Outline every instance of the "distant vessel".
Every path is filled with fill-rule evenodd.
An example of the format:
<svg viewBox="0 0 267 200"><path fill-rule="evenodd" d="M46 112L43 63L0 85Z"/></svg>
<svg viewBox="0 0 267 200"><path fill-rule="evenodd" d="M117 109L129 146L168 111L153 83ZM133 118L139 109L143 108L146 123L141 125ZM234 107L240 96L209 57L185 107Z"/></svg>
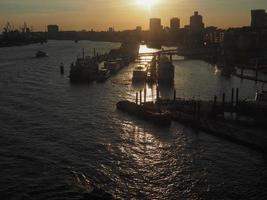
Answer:
<svg viewBox="0 0 267 200"><path fill-rule="evenodd" d="M109 70L105 68L100 68L102 69L99 69L97 81L99 82L103 82L107 80L111 75Z"/></svg>
<svg viewBox="0 0 267 200"><path fill-rule="evenodd" d="M159 61L158 68L158 83L161 84L173 84L174 82L174 66L170 60L165 56L161 56Z"/></svg>
<svg viewBox="0 0 267 200"><path fill-rule="evenodd" d="M48 57L48 54L46 52L42 51L39 50L36 54L36 58Z"/></svg>
<svg viewBox="0 0 267 200"><path fill-rule="evenodd" d="M147 72L145 68L145 67L138 65L140 66L135 67L134 72L133 70L133 74L132 81L135 82L145 82L147 74Z"/></svg>

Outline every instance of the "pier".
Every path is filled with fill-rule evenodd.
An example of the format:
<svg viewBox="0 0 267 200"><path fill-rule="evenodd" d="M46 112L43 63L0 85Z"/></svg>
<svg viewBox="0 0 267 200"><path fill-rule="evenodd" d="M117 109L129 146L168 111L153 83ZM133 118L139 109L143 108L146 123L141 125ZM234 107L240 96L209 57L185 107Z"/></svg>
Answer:
<svg viewBox="0 0 267 200"><path fill-rule="evenodd" d="M176 90L174 90L172 99L161 99L159 91L157 87L156 98L151 101L147 101L147 93L146 89L142 91L142 90L136 93L136 98L135 102L130 104L138 109L142 109L144 111L137 113L126 107L127 113L132 114L145 120L154 121L148 116L143 114L143 112L153 110L158 113L168 113L172 121L176 121L191 127L197 131L202 131L241 145L248 147L261 152L266 152L267 137L262 128L266 127L267 114L267 104L254 101L239 100L239 88L233 88L227 96L224 92L221 97L214 95L214 99L207 101L201 100L177 98Z"/></svg>

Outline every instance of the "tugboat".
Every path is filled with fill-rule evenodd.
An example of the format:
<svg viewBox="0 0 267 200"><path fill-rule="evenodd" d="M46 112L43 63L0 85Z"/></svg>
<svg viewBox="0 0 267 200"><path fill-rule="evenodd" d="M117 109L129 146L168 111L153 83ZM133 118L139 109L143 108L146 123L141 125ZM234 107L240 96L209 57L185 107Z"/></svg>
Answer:
<svg viewBox="0 0 267 200"><path fill-rule="evenodd" d="M36 58L39 58L48 57L48 54L46 52L42 51L39 50L36 54Z"/></svg>
<svg viewBox="0 0 267 200"><path fill-rule="evenodd" d="M147 72L145 68L142 66L140 65L136 67L135 68L133 72L133 74L132 81L135 82L145 82L147 74Z"/></svg>
<svg viewBox="0 0 267 200"><path fill-rule="evenodd" d="M102 69L99 69L97 82L103 82L107 80L111 75L109 70L105 68L100 68Z"/></svg>
<svg viewBox="0 0 267 200"><path fill-rule="evenodd" d="M132 114L136 116L150 121L158 125L165 126L169 126L171 123L171 117L169 113L165 112L161 112L160 110L153 108L146 107L145 105L139 105L135 103L128 101L121 101L117 103L117 109Z"/></svg>

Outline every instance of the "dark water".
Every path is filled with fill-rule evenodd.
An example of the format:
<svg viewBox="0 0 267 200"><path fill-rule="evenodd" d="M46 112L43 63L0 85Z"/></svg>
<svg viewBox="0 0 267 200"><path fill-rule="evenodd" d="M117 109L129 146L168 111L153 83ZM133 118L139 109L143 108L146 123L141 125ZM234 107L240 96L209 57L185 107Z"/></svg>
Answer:
<svg viewBox="0 0 267 200"><path fill-rule="evenodd" d="M35 45L0 49L0 170L0 199L80 199L83 192L89 190L89 184L85 181L90 180L113 194L118 198L127 199L258 199L267 199L267 164L265 156L246 148L204 133L195 131L178 123L173 123L170 128L160 128L117 111L115 107L116 102L123 99L133 99L137 88L131 85L131 71L134 66L123 69L120 73L103 84L71 85L67 77L70 63L75 59L83 46L92 54L92 48L96 47L97 51L101 53L120 45L109 43L81 42L80 43L51 41L45 46ZM256 90L263 86L250 81L242 81L236 78L225 79L216 74L213 67L202 61L175 61L176 69L176 80L175 87L179 96L209 99L224 92L228 92L233 87L239 87L243 98L253 98ZM46 50L49 54L49 58L39 59L32 58L38 49ZM60 61L67 67L65 76L61 76L59 72ZM162 88L162 96L168 96L172 93ZM151 94L151 98L155 93L153 88Z"/></svg>

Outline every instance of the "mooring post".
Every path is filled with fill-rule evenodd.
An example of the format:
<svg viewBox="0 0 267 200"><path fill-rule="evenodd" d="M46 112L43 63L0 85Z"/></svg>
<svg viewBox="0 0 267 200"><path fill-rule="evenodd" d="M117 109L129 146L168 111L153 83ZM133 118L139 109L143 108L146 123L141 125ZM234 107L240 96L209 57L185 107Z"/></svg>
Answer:
<svg viewBox="0 0 267 200"><path fill-rule="evenodd" d="M224 111L225 105L225 93L223 93L222 99L222 103L223 109Z"/></svg>
<svg viewBox="0 0 267 200"><path fill-rule="evenodd" d="M136 104L138 104L138 92L136 92Z"/></svg>
<svg viewBox="0 0 267 200"><path fill-rule="evenodd" d="M231 107L235 106L234 105L234 88L232 88L231 99Z"/></svg>
<svg viewBox="0 0 267 200"><path fill-rule="evenodd" d="M63 63L61 63L60 68L60 72L63 76L64 72L64 67Z"/></svg>
<svg viewBox="0 0 267 200"><path fill-rule="evenodd" d="M239 88L236 88L236 111L239 103Z"/></svg>
<svg viewBox="0 0 267 200"><path fill-rule="evenodd" d="M159 100L159 89L157 85L156 90L156 99L158 103Z"/></svg>
<svg viewBox="0 0 267 200"><path fill-rule="evenodd" d="M175 103L176 100L176 89L174 89L173 99Z"/></svg>
<svg viewBox="0 0 267 200"><path fill-rule="evenodd" d="M140 90L140 106L142 103L142 90Z"/></svg>
<svg viewBox="0 0 267 200"><path fill-rule="evenodd" d="M144 91L144 103L146 103L146 100L147 90L145 86Z"/></svg>

